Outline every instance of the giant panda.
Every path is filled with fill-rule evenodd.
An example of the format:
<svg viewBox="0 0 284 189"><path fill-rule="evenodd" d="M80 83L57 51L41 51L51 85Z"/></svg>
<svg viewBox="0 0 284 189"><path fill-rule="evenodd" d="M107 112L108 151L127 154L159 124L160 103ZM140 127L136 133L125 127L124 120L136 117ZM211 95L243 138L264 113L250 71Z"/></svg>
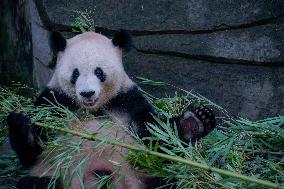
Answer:
<svg viewBox="0 0 284 189"><path fill-rule="evenodd" d="M151 133L147 130L146 123L155 123L153 116L159 116L152 106L141 93L136 83L129 78L124 69L122 61L122 53L126 52L130 49L132 40L128 32L121 30L111 39L101 34L93 32L85 32L67 40L59 33L53 32L50 37L50 46L52 47L53 53L57 55L57 60L53 76L45 88L34 102L34 106L43 106L52 103L58 103L64 106L73 112L77 112L86 109L96 115L103 115L108 114L115 118L111 129L101 128L98 124L104 120L98 119L85 122L80 128L69 125L70 129L76 129L82 131L95 132L107 137L114 138L118 136L125 138L125 142L131 144L135 143L133 137L123 130L119 129L119 125L124 125L140 138L151 137ZM21 179L18 184L19 189L26 189L30 188L43 189L47 188L49 183L52 172L45 175L41 175L47 168L40 165L40 161L44 159L45 153L37 141L38 136L45 143L47 140L46 132L34 127L29 117L23 113L13 112L7 116L7 123L9 127L9 135L11 146L15 151L22 165L30 169L31 175ZM97 188L96 183L96 175L113 175L113 180L120 175L125 175L125 182L115 182L114 188L143 189L155 188L165 184L157 177L151 177L139 174L128 164L123 155L127 153L127 149L117 148L113 153L111 145L106 145L103 150L99 153L95 151L86 164L83 177L83 185L85 189ZM215 125L215 116L209 108L201 107L193 111L190 108L178 117L173 118L169 121L176 123L180 139L187 143L200 138L206 135L214 129ZM109 153L112 153L115 161L125 165L120 171L115 171L113 164L109 160ZM74 189L81 188L79 183L74 179L70 178L71 182L70 188ZM54 188L63 188L62 184L58 180ZM85 147L86 151L93 142L88 142ZM90 184L90 180L95 181Z"/></svg>

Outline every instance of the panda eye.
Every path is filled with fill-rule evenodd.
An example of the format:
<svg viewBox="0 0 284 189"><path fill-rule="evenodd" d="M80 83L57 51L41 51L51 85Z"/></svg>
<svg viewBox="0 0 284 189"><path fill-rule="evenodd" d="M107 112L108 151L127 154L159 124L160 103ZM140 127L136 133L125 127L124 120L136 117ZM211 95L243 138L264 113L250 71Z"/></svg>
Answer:
<svg viewBox="0 0 284 189"><path fill-rule="evenodd" d="M71 77L71 81L69 81L73 84L75 84L80 74L78 69L76 69L78 68L74 69Z"/></svg>
<svg viewBox="0 0 284 189"><path fill-rule="evenodd" d="M94 73L102 83L103 82L106 80L106 76L102 69L99 67L97 67L94 72Z"/></svg>

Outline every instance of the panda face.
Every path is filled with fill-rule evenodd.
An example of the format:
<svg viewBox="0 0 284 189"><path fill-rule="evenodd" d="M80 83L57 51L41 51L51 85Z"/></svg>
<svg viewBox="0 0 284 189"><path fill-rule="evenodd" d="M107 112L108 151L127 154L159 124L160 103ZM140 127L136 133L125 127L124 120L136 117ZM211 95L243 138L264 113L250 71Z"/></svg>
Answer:
<svg viewBox="0 0 284 189"><path fill-rule="evenodd" d="M81 75L80 77L80 72L78 68L74 69L71 76L70 83L74 85L76 91L76 95L80 102L82 102L84 106L88 107L92 107L95 104L99 97L99 95L101 91L102 86L101 82L105 82L106 80L106 75L103 70L99 67L97 67L93 69L93 76L90 76L90 73L86 73L86 75ZM86 84L88 83L92 83L92 85Z"/></svg>
<svg viewBox="0 0 284 189"><path fill-rule="evenodd" d="M95 109L102 106L104 104L111 98L115 96L121 89L132 83L125 72L122 63L122 53L121 49L113 45L112 41L105 36L92 32L88 32L76 36L68 40L64 51L58 53L57 64L53 78L49 85L58 88L68 95L72 97L81 105L85 107Z"/></svg>

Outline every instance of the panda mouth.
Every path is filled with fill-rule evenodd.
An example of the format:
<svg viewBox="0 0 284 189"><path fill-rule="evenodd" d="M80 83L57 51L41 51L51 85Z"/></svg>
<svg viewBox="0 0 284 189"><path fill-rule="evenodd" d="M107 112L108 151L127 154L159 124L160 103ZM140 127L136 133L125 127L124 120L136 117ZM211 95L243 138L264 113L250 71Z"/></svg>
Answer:
<svg viewBox="0 0 284 189"><path fill-rule="evenodd" d="M90 107L95 105L97 101L97 99L85 99L81 102L83 102L84 106Z"/></svg>

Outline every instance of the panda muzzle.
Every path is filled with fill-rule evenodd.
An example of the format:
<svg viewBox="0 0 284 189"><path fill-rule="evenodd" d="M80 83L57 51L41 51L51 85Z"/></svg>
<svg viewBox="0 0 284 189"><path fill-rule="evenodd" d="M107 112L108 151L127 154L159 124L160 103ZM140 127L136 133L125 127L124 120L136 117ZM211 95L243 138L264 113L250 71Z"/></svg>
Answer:
<svg viewBox="0 0 284 189"><path fill-rule="evenodd" d="M97 101L97 99L85 99L82 101L85 106L91 106L95 105L95 104Z"/></svg>

